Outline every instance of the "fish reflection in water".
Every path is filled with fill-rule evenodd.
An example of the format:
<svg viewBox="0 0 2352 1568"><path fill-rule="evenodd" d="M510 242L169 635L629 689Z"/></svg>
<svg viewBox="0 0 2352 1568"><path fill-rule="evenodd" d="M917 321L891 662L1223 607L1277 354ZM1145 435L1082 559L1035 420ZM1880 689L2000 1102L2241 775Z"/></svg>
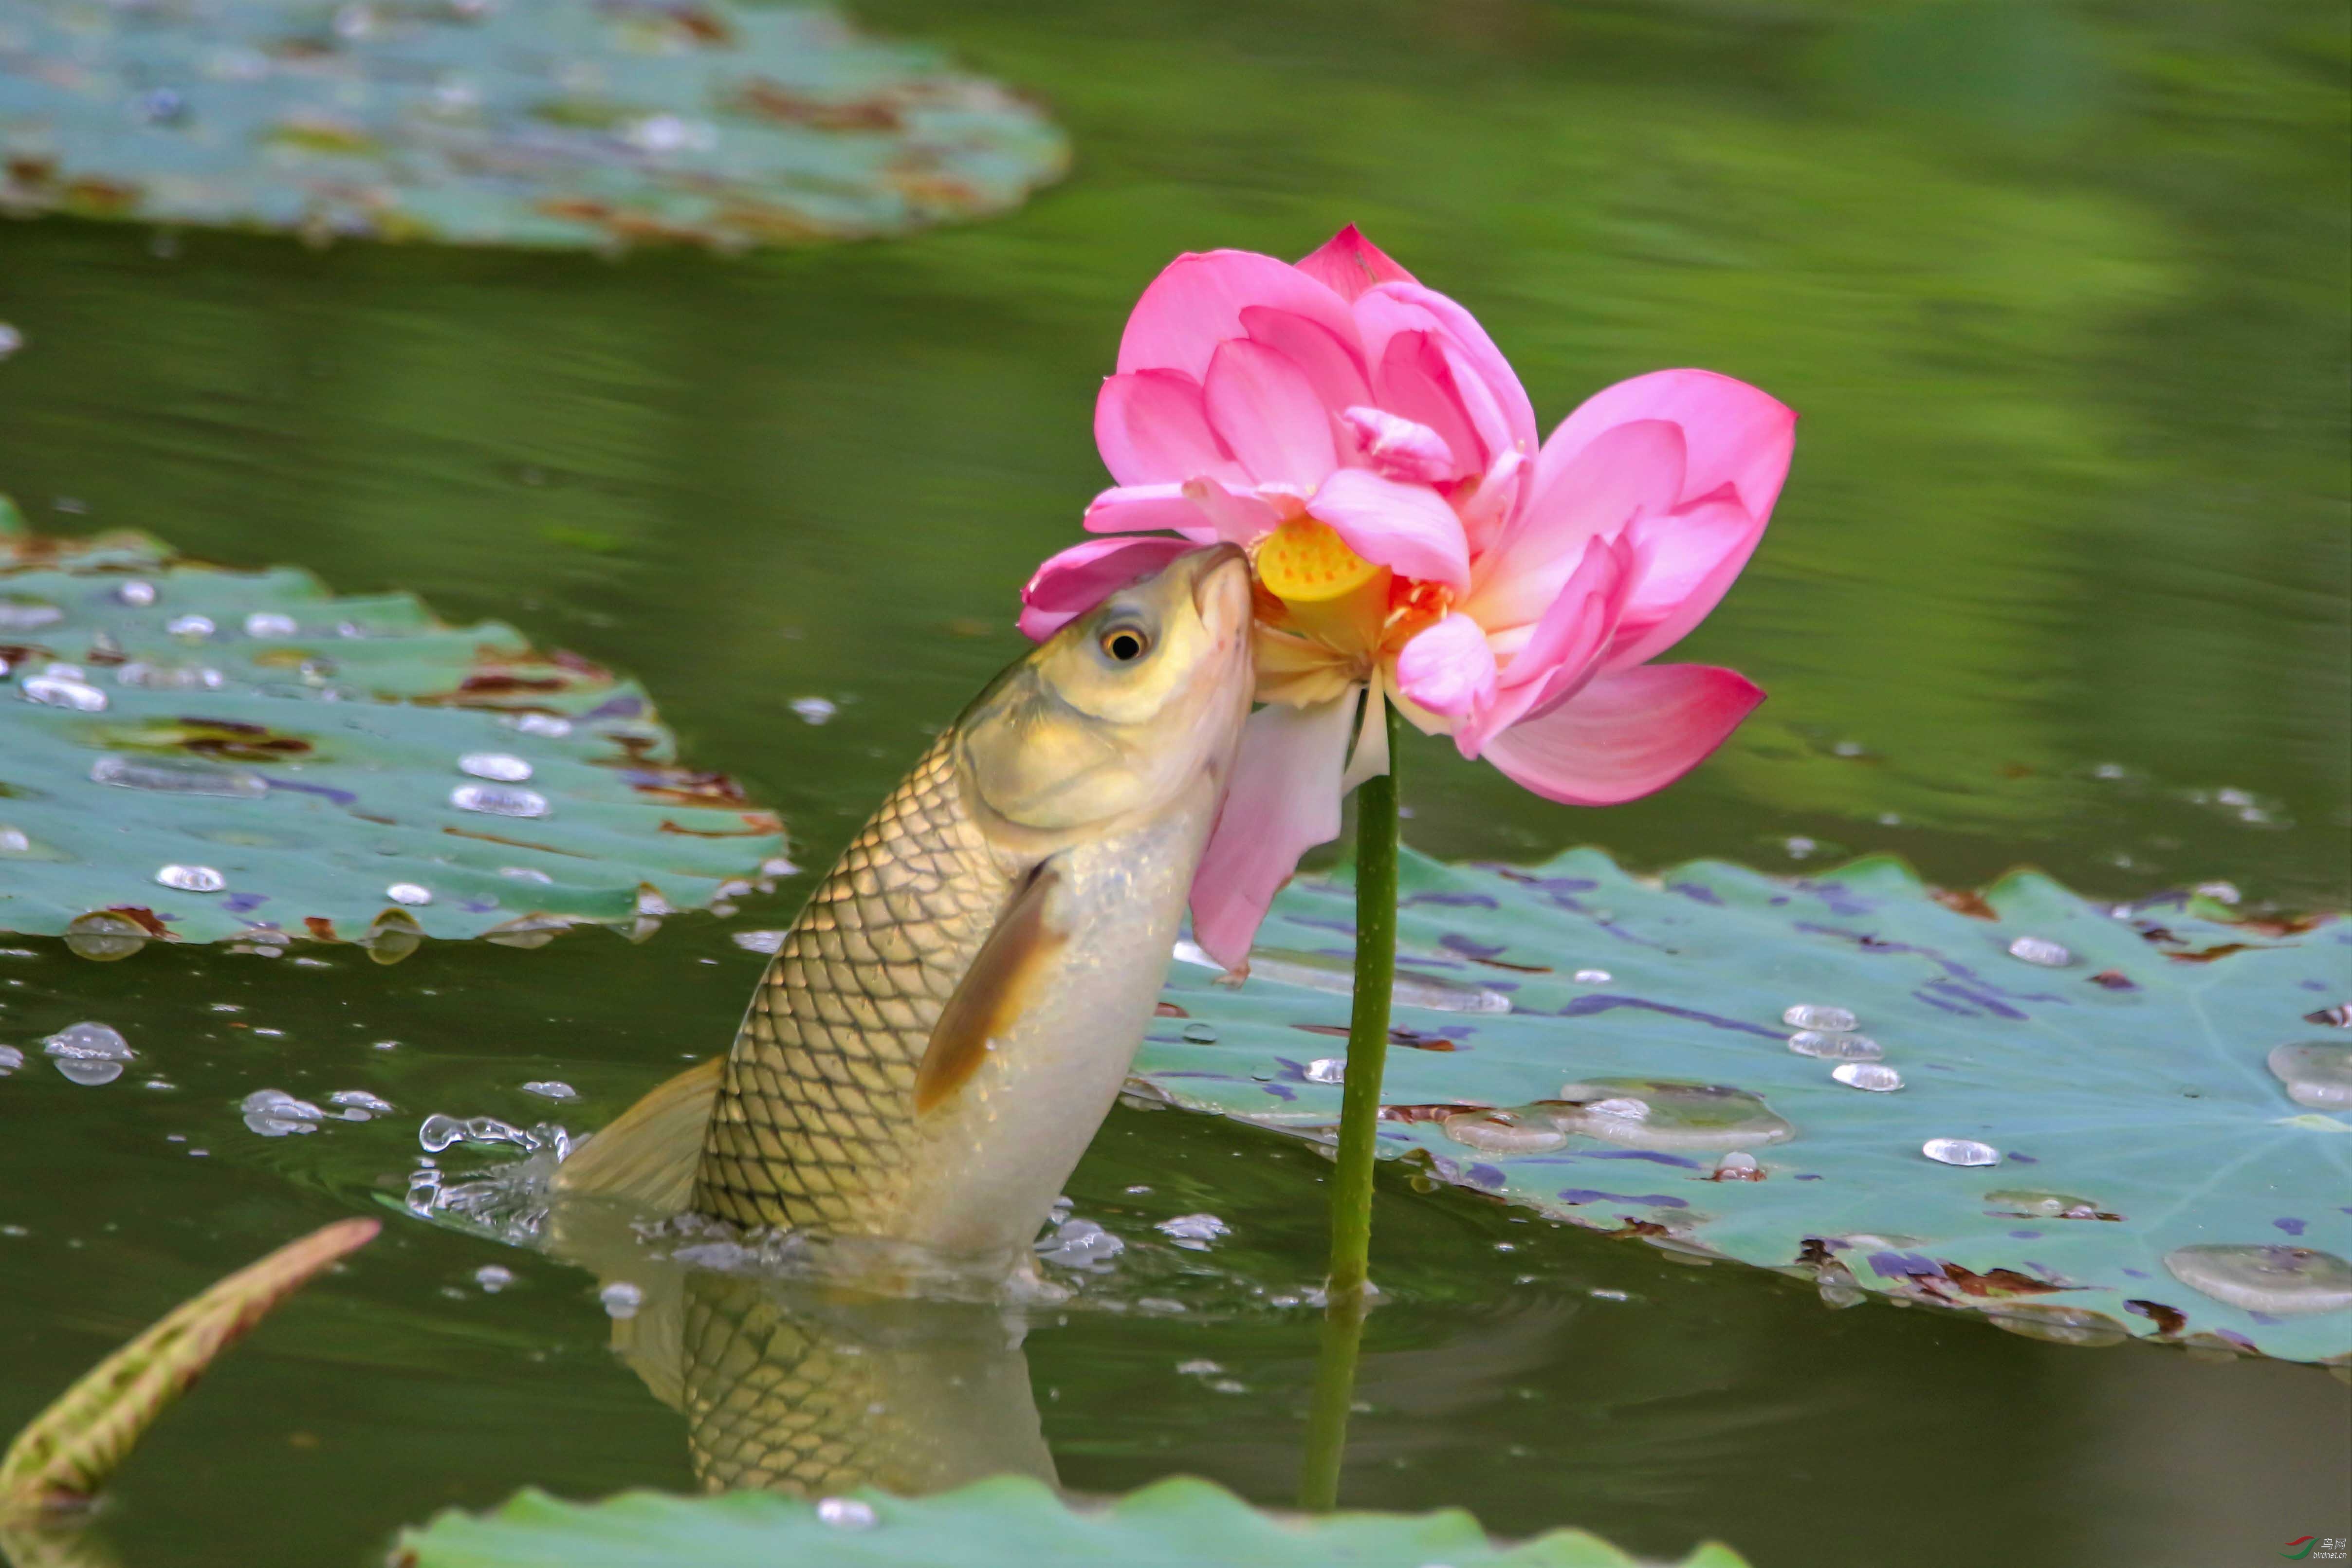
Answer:
<svg viewBox="0 0 2352 1568"><path fill-rule="evenodd" d="M705 1489L760 1489L814 1499L869 1486L898 1496L921 1496L1007 1471L1057 1484L1030 1384L1023 1307L973 1289L974 1300L880 1292L824 1274L781 1273L763 1267L700 1268L645 1239L624 1211L592 1201L559 1204L546 1230L551 1251L596 1272L601 1285L633 1284L639 1293L635 1311L612 1322L612 1346L656 1398L682 1414L692 1469ZM724 1243L704 1244L740 1258L749 1255Z"/></svg>

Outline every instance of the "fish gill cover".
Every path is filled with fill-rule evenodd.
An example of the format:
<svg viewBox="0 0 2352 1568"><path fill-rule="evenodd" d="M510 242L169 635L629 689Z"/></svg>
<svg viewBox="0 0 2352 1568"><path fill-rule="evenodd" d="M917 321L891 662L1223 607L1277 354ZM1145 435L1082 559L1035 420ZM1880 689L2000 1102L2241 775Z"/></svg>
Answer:
<svg viewBox="0 0 2352 1568"><path fill-rule="evenodd" d="M1935 891L1890 857L1795 879L1707 861L1639 879L1590 848L1532 868L1447 866L1408 853L1402 871L1398 1008L1383 1090L1381 1152L1436 1180L1688 1255L1734 1259L1812 1279L1836 1306L1872 1293L1982 1314L2020 1333L2090 1346L2137 1336L2211 1351L2340 1363L2352 1357L2352 1038L2340 1022L2352 990L2352 921L2254 921L2198 896L2106 906L2023 871L1979 894ZM1131 1092L1325 1139L1339 1120L1353 900L1344 884L1301 879L1278 898L1239 989L1180 963L1140 1058Z"/></svg>
<svg viewBox="0 0 2352 1568"><path fill-rule="evenodd" d="M394 239L564 248L681 240L726 249L889 235L1010 209L1066 169L1067 144L1041 109L995 83L953 69L936 51L865 37L826 6L738 6L722 0L173 0L127 6L75 0L0 0L0 210Z"/></svg>
<svg viewBox="0 0 2352 1568"><path fill-rule="evenodd" d="M405 593L338 598L307 573L289 567L239 572L188 560L137 532L63 541L26 533L0 499L0 931L63 937L85 957L122 958L149 940L281 948L291 941L365 942L378 959L404 957L425 936L537 945L573 922L620 925L745 893L784 868L782 824L723 775L688 770L643 689L572 654L538 652L509 626L447 626Z"/></svg>

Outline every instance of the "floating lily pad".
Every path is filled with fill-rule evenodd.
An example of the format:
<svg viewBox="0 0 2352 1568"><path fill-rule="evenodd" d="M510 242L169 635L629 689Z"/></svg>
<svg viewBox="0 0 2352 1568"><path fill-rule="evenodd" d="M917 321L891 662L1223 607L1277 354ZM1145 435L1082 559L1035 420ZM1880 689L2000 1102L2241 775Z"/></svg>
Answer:
<svg viewBox="0 0 2352 1568"><path fill-rule="evenodd" d="M766 1568L774 1563L902 1568L1027 1568L1039 1563L1116 1563L1124 1568L1318 1568L1334 1563L1398 1568L1633 1568L1634 1560L1588 1533L1560 1530L1510 1548L1494 1545L1469 1514L1457 1509L1422 1515L1349 1512L1312 1519L1282 1519L1253 1509L1220 1487L1193 1478L1160 1480L1098 1510L1074 1510L1038 1480L1007 1475L928 1498L903 1500L870 1492L815 1504L754 1490L692 1500L635 1491L595 1504L574 1504L527 1490L488 1516L446 1512L423 1529L404 1532L394 1559L408 1568L630 1568L653 1562L694 1563L698 1568ZM1683 1568L1740 1568L1743 1560L1725 1547L1709 1544L1687 1558Z"/></svg>
<svg viewBox="0 0 2352 1568"><path fill-rule="evenodd" d="M66 0L0 0L0 207L145 221L490 245L582 247L682 240L730 247L890 235L1012 208L1066 168L1066 143L1041 110L992 82L951 69L934 51L863 37L829 7L739 6L718 0L172 0L131 6Z"/></svg>
<svg viewBox="0 0 2352 1568"><path fill-rule="evenodd" d="M619 923L717 900L782 868L782 825L723 776L684 769L643 689L572 654L540 654L506 626L447 626L406 594L340 598L296 568L238 572L178 558L155 540L127 532L67 542L24 533L0 500L0 930L65 937L88 957L122 957L148 940L280 945L290 940L367 941L380 959L402 956L422 937L476 937L533 946L574 921Z"/></svg>
<svg viewBox="0 0 2352 1568"><path fill-rule="evenodd" d="M1396 1026L1384 1080L1381 1150L1437 1178L1686 1254L1727 1258L1809 1276L1839 1305L1872 1291L1986 1314L2003 1328L2072 1343L2112 1343L2130 1335L2315 1362L2352 1352L2352 1113L2340 1108L2352 1034L2336 1023L2352 989L2352 921L2242 921L2207 900L2175 897L2124 908L2094 903L2034 873L2014 874L1981 895L1935 892L1893 858L1870 858L1811 879L1785 879L1712 862L1640 879L1585 849L1536 868L1455 868L1406 857ZM1334 881L1299 880L1278 899L1247 984L1227 990L1204 968L1181 964L1163 998L1187 1017L1154 1027L1130 1086L1136 1092L1308 1136L1327 1136L1339 1120L1353 893Z"/></svg>

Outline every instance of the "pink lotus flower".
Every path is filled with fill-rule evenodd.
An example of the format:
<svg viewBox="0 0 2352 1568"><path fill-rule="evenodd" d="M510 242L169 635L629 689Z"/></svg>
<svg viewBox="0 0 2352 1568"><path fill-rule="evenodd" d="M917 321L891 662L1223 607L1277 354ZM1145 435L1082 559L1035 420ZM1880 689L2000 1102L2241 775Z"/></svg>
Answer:
<svg viewBox="0 0 2352 1568"><path fill-rule="evenodd" d="M1257 711L1250 718L1230 793L1192 891L1196 940L1223 963L1239 966L1267 907L1307 848L1338 836L1343 794L1388 768L1384 702L1540 795L1575 805L1617 805L1664 787L1714 751L1764 695L1730 669L1646 662L1681 639L1717 603L1756 548L1791 459L1795 414L1752 385L1703 370L1660 371L1601 390L1538 445L1531 405L1506 360L1467 310L1412 278L1350 226L1296 266L1240 250L1179 257L1135 306L1097 406L1096 439L1116 484L1088 508L1090 540L1052 557L1024 591L1023 631L1040 639L1118 586L1189 550L1224 540L1248 547L1260 587Z"/></svg>

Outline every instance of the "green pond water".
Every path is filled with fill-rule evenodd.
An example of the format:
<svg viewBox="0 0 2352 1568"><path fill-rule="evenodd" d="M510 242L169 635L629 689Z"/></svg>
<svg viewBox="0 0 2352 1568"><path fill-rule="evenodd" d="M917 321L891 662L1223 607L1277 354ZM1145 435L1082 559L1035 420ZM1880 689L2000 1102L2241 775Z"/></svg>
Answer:
<svg viewBox="0 0 2352 1568"><path fill-rule="evenodd" d="M1403 754L1408 841L1442 856L1528 860L1586 841L1652 868L1705 854L1796 870L1883 848L1958 887L2024 861L2114 898L2225 879L2253 907L2340 908L2352 896L2347 21L2341 5L1300 4L1250 7L1064 0L994 9L893 0L858 14L1044 97L1074 138L1073 177L1006 220L898 243L727 260L667 253L608 259L344 247L51 221L0 228L0 314L26 342L0 369L0 481L40 527L141 526L213 560L306 564L343 592L410 587L451 616L494 616L644 679L695 765L727 770L786 815L803 864L824 864L940 722L1017 649L1013 594L1102 481L1088 423L1128 304L1171 254L1225 243L1298 255L1350 219L1489 325L1549 424L1594 387L1650 367L1700 363L1754 379L1803 412L1795 471L1757 563L1681 656L1740 667L1772 698L1714 762L1664 796L1601 815L1549 806L1426 742ZM1951 1561L2194 1568L2273 1561L2285 1542L2352 1531L2352 1390L2319 1368L2042 1343L1915 1310L1828 1310L1810 1287L1555 1226L1384 1173L1374 1266L1391 1300L1371 1318L1342 1501L1398 1509L1462 1503L1506 1535L1576 1523L1660 1556L1716 1536L1768 1568ZM536 952L433 943L399 966L162 949L101 966L26 939L0 956L0 1039L22 1047L84 1017L120 1027L143 1056L117 1083L78 1088L37 1058L0 1084L0 1431L162 1310L273 1244L400 1190L428 1110L594 1127L687 1058L723 1049L762 961L730 935L787 921L806 878L726 919L679 917L641 946L591 930ZM538 1483L570 1495L692 1484L683 1423L613 1356L591 1273L393 1214L383 1237L222 1364L124 1471L97 1531L127 1566L376 1562L394 1525ZM1043 1434L1066 1486L1098 1494L1189 1470L1275 1505L1294 1494L1318 1326L1312 1310L1271 1304L1319 1273L1323 1163L1302 1146L1220 1121L1119 1109L1069 1185L1077 1210L1130 1243L1076 1309L1033 1316L1025 1347ZM376 1091L401 1114L272 1141L247 1131L235 1105L258 1087ZM1205 1255L1174 1250L1153 1224L1205 1211L1231 1226ZM583 1097L552 1109L518 1086L552 1077Z"/></svg>

